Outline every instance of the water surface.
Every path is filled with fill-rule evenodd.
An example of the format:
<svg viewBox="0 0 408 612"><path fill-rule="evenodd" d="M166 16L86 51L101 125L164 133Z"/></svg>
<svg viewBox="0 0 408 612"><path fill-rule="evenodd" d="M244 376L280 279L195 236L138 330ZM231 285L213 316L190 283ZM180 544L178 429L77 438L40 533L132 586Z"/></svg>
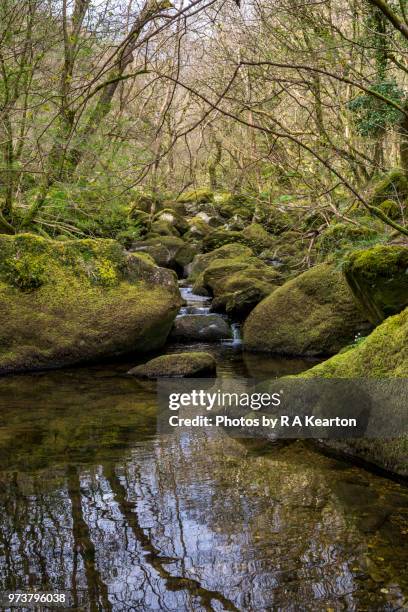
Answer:
<svg viewBox="0 0 408 612"><path fill-rule="evenodd" d="M63 591L70 595L68 609L87 610L255 610L326 610L395 610L403 608L407 591L407 533L408 495L406 487L346 463L323 455L303 442L275 445L193 433L159 437L155 434L155 383L137 381L123 375L134 362L0 378L0 590ZM302 371L308 363L246 355L230 346L194 346L214 351L220 364L219 375L267 377ZM168 348L169 352L187 349L181 345Z"/></svg>

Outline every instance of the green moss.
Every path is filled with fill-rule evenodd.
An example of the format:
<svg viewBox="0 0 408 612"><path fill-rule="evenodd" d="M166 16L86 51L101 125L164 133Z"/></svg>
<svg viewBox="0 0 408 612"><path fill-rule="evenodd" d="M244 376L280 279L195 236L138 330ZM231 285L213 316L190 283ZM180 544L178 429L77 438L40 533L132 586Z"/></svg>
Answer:
<svg viewBox="0 0 408 612"><path fill-rule="evenodd" d="M203 352L187 352L160 356L142 365L135 367L127 373L136 377L153 379L161 377L188 377L207 376L214 375L216 368L216 363L211 354Z"/></svg>
<svg viewBox="0 0 408 612"><path fill-rule="evenodd" d="M393 200L388 199L383 202L379 205L380 210L385 214L391 219L396 220L401 219L403 213L403 209L400 204Z"/></svg>
<svg viewBox="0 0 408 612"><path fill-rule="evenodd" d="M109 260L105 259L100 259L97 263L95 267L95 272L97 284L108 287L113 286L118 284L119 280L117 272L112 264Z"/></svg>
<svg viewBox="0 0 408 612"><path fill-rule="evenodd" d="M368 317L374 324L381 322L385 317L398 312L408 305L408 247L395 245L379 245L373 248L355 251L350 254L343 265L344 274L351 289L356 298L362 306Z"/></svg>
<svg viewBox="0 0 408 612"><path fill-rule="evenodd" d="M173 274L144 262L142 266L133 266L134 258L127 256L117 242L108 240L52 241L26 234L15 236L0 236L0 372L55 367L110 355L120 354L133 350L147 351L164 343L180 304L180 297ZM21 287L21 270L16 270L20 276L10 277L10 261L30 261L31 276L24 276L25 286ZM33 264L41 258L41 285L36 279L33 287L32 274ZM30 293L27 292L27 277L30 282Z"/></svg>
<svg viewBox="0 0 408 612"><path fill-rule="evenodd" d="M179 248L175 256L175 261L179 266L183 268L192 262L195 256L198 254L199 250L196 245L185 244Z"/></svg>
<svg viewBox="0 0 408 612"><path fill-rule="evenodd" d="M391 377L408 378L408 308L399 314L388 318L381 324L368 336L346 351L339 354L301 374L301 378L373 378L381 379ZM408 438L406 434L394 439L374 439L328 440L324 443L338 452L343 452L352 457L358 457L398 474L408 476Z"/></svg>
<svg viewBox="0 0 408 612"><path fill-rule="evenodd" d="M180 234L176 227L170 222L166 220L160 219L161 220L154 221L151 225L151 232L161 236L180 236Z"/></svg>
<svg viewBox="0 0 408 612"><path fill-rule="evenodd" d="M397 202L404 202L408 196L408 180L403 170L396 168L378 180L372 187L369 202L374 205L380 205L385 200L393 200Z"/></svg>
<svg viewBox="0 0 408 612"><path fill-rule="evenodd" d="M378 234L375 228L360 225L358 226L347 223L332 223L321 233L316 242L316 247L320 255L324 256L334 251L338 251L350 248L350 245L357 242L374 238Z"/></svg>
<svg viewBox="0 0 408 612"><path fill-rule="evenodd" d="M24 291L29 291L38 288L45 282L46 276L46 260L44 256L31 256L23 255L9 259L4 262L4 266L6 273L6 280L12 285Z"/></svg>
<svg viewBox="0 0 408 612"><path fill-rule="evenodd" d="M247 239L248 239L252 247L258 252L265 249L270 248L276 243L276 239L267 232L260 224L256 223L252 223L242 231L242 235Z"/></svg>
<svg viewBox="0 0 408 612"><path fill-rule="evenodd" d="M352 341L356 333L367 328L364 316L356 305L341 273L328 264L321 264L314 267L279 287L253 310L244 327L244 344L247 349L255 351L265 351L290 355L304 355L309 356L335 353Z"/></svg>
<svg viewBox="0 0 408 612"><path fill-rule="evenodd" d="M326 377L351 378L365 377L370 378L395 377L408 377L408 308L399 314L388 318L368 336L353 348L343 353L337 355L302 374L302 378L306 378L318 376Z"/></svg>
<svg viewBox="0 0 408 612"><path fill-rule="evenodd" d="M251 246L251 240L247 239L241 232L237 231L230 231L222 229L217 229L204 239L203 245L205 252L212 251L221 247L227 244L234 243L239 243L243 244L247 246Z"/></svg>
<svg viewBox="0 0 408 612"><path fill-rule="evenodd" d="M182 203L191 203L193 202L200 203L213 202L213 193L211 190L204 188L200 188L198 189L189 191L183 194L178 197L178 201Z"/></svg>
<svg viewBox="0 0 408 612"><path fill-rule="evenodd" d="M189 228L185 235L185 239L188 240L200 239L210 234L212 230L208 224L201 218L196 216L188 220Z"/></svg>
<svg viewBox="0 0 408 612"><path fill-rule="evenodd" d="M147 253L148 252L146 252L140 251L131 253L131 257L134 257L142 261L151 265L156 265L156 263L152 256Z"/></svg>
<svg viewBox="0 0 408 612"><path fill-rule="evenodd" d="M247 258L253 256L253 251L248 247L238 243L229 243L208 253L196 256L193 262L192 269L189 278L190 281L194 281L214 260L232 259L238 257Z"/></svg>
<svg viewBox="0 0 408 612"><path fill-rule="evenodd" d="M242 270L243 271L236 272L225 278L224 289L228 292L234 292L246 289L250 286L256 286L265 289L265 296L271 292L272 288L281 283L282 279L280 273L274 269L257 262L251 263L254 260L249 260L247 267Z"/></svg>

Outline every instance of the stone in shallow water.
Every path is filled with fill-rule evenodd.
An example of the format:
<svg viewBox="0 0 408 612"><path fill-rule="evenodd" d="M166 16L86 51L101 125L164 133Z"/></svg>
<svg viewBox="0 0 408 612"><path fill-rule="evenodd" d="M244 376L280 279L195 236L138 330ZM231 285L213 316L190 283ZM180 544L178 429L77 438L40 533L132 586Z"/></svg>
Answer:
<svg viewBox="0 0 408 612"><path fill-rule="evenodd" d="M227 338L231 338L231 329L227 322L219 315L213 313L208 315L185 315L177 317L170 335L171 339L183 342L190 342L191 340L206 341L216 341Z"/></svg>
<svg viewBox="0 0 408 612"><path fill-rule="evenodd" d="M163 377L187 377L214 376L216 372L216 362L211 354L203 352L186 352L169 355L163 355L151 360L128 371L128 374L140 378L148 378L153 379Z"/></svg>

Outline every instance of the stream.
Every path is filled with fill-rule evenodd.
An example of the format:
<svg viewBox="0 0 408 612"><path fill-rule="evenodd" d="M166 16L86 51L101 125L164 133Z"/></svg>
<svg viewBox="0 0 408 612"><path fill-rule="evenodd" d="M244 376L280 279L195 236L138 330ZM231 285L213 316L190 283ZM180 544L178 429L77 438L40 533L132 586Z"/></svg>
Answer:
<svg viewBox="0 0 408 612"><path fill-rule="evenodd" d="M305 441L278 444L240 440L197 432L157 436L155 383L126 377L127 370L139 362L130 356L124 361L0 378L0 591L58 592L67 594L64 609L82 610L267 611L407 610L408 580L408 489L403 485L336 458L325 456ZM165 353L204 349L216 356L219 377L276 377L308 369L314 362L243 353L238 326L233 326L233 338L216 343L168 344ZM210 299L194 295L188 287L181 289L186 303L179 316L209 313Z"/></svg>

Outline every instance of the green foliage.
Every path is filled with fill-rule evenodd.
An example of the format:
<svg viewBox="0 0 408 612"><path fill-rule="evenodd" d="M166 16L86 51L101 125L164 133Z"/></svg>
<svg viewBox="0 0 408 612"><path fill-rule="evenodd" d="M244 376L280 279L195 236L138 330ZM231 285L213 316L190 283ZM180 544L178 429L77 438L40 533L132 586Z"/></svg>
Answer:
<svg viewBox="0 0 408 612"><path fill-rule="evenodd" d="M388 127L393 126L399 122L403 116L401 112L393 106L373 95L367 94L363 94L356 97L348 103L348 108L354 113L356 126L358 131L362 136L371 137L375 137ZM376 81L371 86L371 90L400 105L405 97L405 92L399 87L394 79Z"/></svg>
<svg viewBox="0 0 408 612"><path fill-rule="evenodd" d="M358 226L348 223L331 223L319 237L316 243L316 247L320 255L325 256L334 252L342 252L345 250L349 250L350 246L373 241L378 237L377 229L369 226Z"/></svg>
<svg viewBox="0 0 408 612"><path fill-rule="evenodd" d="M51 188L38 218L38 226L46 230L50 238L63 234L73 237L83 237L112 238L120 240L122 244L127 245L132 241L138 239L145 229L145 224L140 219L128 216L131 206L130 201L134 194L123 194L108 190L103 181L99 184L82 183L74 184L58 184ZM38 191L34 189L26 196L30 204L36 199Z"/></svg>

